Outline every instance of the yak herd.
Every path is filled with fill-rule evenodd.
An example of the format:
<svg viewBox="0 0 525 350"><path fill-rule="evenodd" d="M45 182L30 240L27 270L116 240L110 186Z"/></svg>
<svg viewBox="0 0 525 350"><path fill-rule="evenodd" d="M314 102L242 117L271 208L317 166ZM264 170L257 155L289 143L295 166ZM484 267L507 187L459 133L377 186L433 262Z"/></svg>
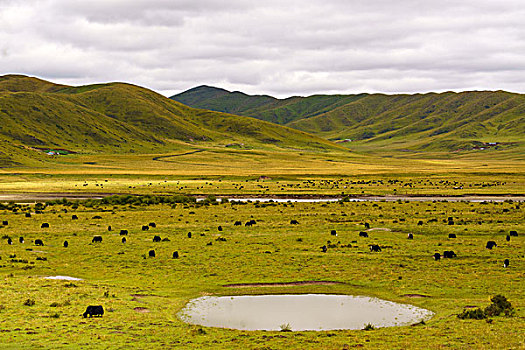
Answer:
<svg viewBox="0 0 525 350"><path fill-rule="evenodd" d="M85 317L102 316L104 313L103 307L99 305L89 305L83 315ZM449 259L456 258L457 254L453 251L444 251L443 254L436 252L432 256L436 261L442 258ZM358 238L369 238L369 232L373 230L368 222L361 223L366 230L358 233ZM375 253L382 252L382 248L388 248L377 244L368 244L370 252ZM140 226L142 231L148 231L153 228L157 228L156 222L150 222L149 224ZM127 241L126 237L129 232L127 229L122 229L118 232L124 245ZM326 245L321 246L321 252L326 253L329 249L337 246L328 240ZM92 244L102 244L104 238L100 235L94 235L91 241ZM154 243L171 241L167 238L162 239L160 235L154 235L152 239ZM497 243L491 240L486 243L485 249L491 249L497 247ZM255 219L250 219L244 223L244 227L250 227L258 223ZM513 237L518 237L517 231L513 230L504 238L508 241ZM34 240L34 245L39 246L44 246L43 239L38 238ZM147 256L151 258L156 258L156 251L152 249L147 252ZM179 251L174 251L170 257L177 260L180 256ZM291 219L290 225L299 225L299 221L295 219ZM50 227L49 223L43 222L40 227L44 229ZM503 265L506 269L510 264L509 259L505 259ZM242 221L234 221L233 226L243 226ZM413 240L416 236L412 233L408 233L407 239ZM330 230L330 236L337 236L337 230ZM63 248L68 248L70 244L67 240L63 242ZM457 238L456 234L450 233L447 238L452 239ZM11 237L7 237L7 244L12 245L13 241ZM3 226L9 225L9 221L5 220L1 222ZM71 220L79 220L77 215L72 215ZM453 219L448 217L448 224L454 224ZM218 225L217 230L223 232L223 227ZM23 237L19 237L19 243L25 242ZM187 237L192 239L192 233L188 232ZM217 240L227 241L224 237L220 237ZM112 227L108 225L107 230L112 232ZM31 217L31 213L26 213L25 217ZM93 217L98 219L101 217Z"/></svg>

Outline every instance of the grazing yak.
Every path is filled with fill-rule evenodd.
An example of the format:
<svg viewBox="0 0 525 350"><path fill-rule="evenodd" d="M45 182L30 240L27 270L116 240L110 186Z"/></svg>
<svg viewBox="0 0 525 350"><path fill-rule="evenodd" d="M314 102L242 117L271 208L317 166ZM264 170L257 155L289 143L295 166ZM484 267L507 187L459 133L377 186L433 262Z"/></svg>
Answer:
<svg viewBox="0 0 525 350"><path fill-rule="evenodd" d="M95 306L89 305L86 310L83 314L84 319L85 318L89 316L90 317L99 316L97 317L102 317L104 313L104 310L102 306L98 305Z"/></svg>
<svg viewBox="0 0 525 350"><path fill-rule="evenodd" d="M505 259L504 262L503 267L506 268L508 267L510 262L509 259Z"/></svg>
<svg viewBox="0 0 525 350"><path fill-rule="evenodd" d="M324 244L321 248L323 253L326 253L327 251L327 246L325 245Z"/></svg>
<svg viewBox="0 0 525 350"><path fill-rule="evenodd" d="M330 234L333 236L337 236L337 231L336 230L332 230L331 232L330 230Z"/></svg>
<svg viewBox="0 0 525 350"><path fill-rule="evenodd" d="M19 241L20 243L24 243L24 238L23 237L19 237Z"/></svg>
<svg viewBox="0 0 525 350"><path fill-rule="evenodd" d="M12 240L9 236L7 239L7 243L10 245L12 245Z"/></svg>
<svg viewBox="0 0 525 350"><path fill-rule="evenodd" d="M381 248L380 246L376 244L371 244L373 245L369 245L369 248L371 252L381 252Z"/></svg>
<svg viewBox="0 0 525 350"><path fill-rule="evenodd" d="M454 258L458 256L452 251L444 251L443 256L445 258Z"/></svg>
<svg viewBox="0 0 525 350"><path fill-rule="evenodd" d="M128 230L120 230L120 233L118 234L123 235L128 235Z"/></svg>
<svg viewBox="0 0 525 350"><path fill-rule="evenodd" d="M439 260L440 260L441 256L441 254L439 253L435 253L433 256L436 261Z"/></svg>
<svg viewBox="0 0 525 350"><path fill-rule="evenodd" d="M78 220L78 216L76 215L72 215L72 220Z"/></svg>
<svg viewBox="0 0 525 350"><path fill-rule="evenodd" d="M409 239L413 239L413 234L412 233L408 233L407 239L408 238Z"/></svg>
<svg viewBox="0 0 525 350"><path fill-rule="evenodd" d="M112 231L112 227L110 226L108 226L107 230L110 231Z"/></svg>
<svg viewBox="0 0 525 350"><path fill-rule="evenodd" d="M179 258L179 254L178 251L177 251L173 252L172 258L173 257L175 259Z"/></svg>
<svg viewBox="0 0 525 350"><path fill-rule="evenodd" d="M31 218L31 213L25 213L25 217L27 218Z"/></svg>
<svg viewBox="0 0 525 350"><path fill-rule="evenodd" d="M296 220L294 219L290 221L290 224L295 225L299 224L300 223Z"/></svg>
<svg viewBox="0 0 525 350"><path fill-rule="evenodd" d="M35 245L38 246L44 246L44 244L42 240L40 239L36 239L34 242Z"/></svg>
<svg viewBox="0 0 525 350"><path fill-rule="evenodd" d="M63 245L66 249L67 248L69 244L67 240L65 241L64 241Z"/></svg>
<svg viewBox="0 0 525 350"><path fill-rule="evenodd" d="M223 231L223 230L222 226L218 226L218 231Z"/></svg>
<svg viewBox="0 0 525 350"><path fill-rule="evenodd" d="M188 232L187 237L190 238L192 237L192 233L190 232Z"/></svg>
<svg viewBox="0 0 525 350"><path fill-rule="evenodd" d="M121 239L122 243L126 243L126 238L124 237L122 237L122 241Z"/></svg>
<svg viewBox="0 0 525 350"><path fill-rule="evenodd" d="M249 221L245 223L245 226L252 226L257 223L256 222L256 221L252 219L252 220Z"/></svg>
<svg viewBox="0 0 525 350"><path fill-rule="evenodd" d="M145 225L142 226L142 231L146 231L149 230L149 226Z"/></svg>
<svg viewBox="0 0 525 350"><path fill-rule="evenodd" d="M92 243L101 243L102 241L102 236L94 236L92 240Z"/></svg>
<svg viewBox="0 0 525 350"><path fill-rule="evenodd" d="M241 226L242 224L242 222L240 221L235 221L234 226Z"/></svg>
<svg viewBox="0 0 525 350"><path fill-rule="evenodd" d="M360 233L359 231L359 237L365 237L365 238L369 237L367 232L365 232L361 231Z"/></svg>
<svg viewBox="0 0 525 350"><path fill-rule="evenodd" d="M42 223L41 226L41 228L49 228L49 223Z"/></svg>
<svg viewBox="0 0 525 350"><path fill-rule="evenodd" d="M150 257L154 257L156 256L155 254L155 250L151 250L148 252L148 256Z"/></svg>
<svg viewBox="0 0 525 350"><path fill-rule="evenodd" d="M512 236L517 237L518 235L517 231L513 230L509 232L509 235Z"/></svg>
<svg viewBox="0 0 525 350"><path fill-rule="evenodd" d="M153 228L156 228L156 223L155 222L151 222L147 225Z"/></svg>
<svg viewBox="0 0 525 350"><path fill-rule="evenodd" d="M487 250L488 249L492 249L493 247L497 247L497 245L495 241L488 241L486 245Z"/></svg>
<svg viewBox="0 0 525 350"><path fill-rule="evenodd" d="M418 221L417 225L420 226L424 225L423 224L423 221L421 220L419 221Z"/></svg>
<svg viewBox="0 0 525 350"><path fill-rule="evenodd" d="M457 238L456 235L457 234L450 234L449 233L448 238Z"/></svg>
<svg viewBox="0 0 525 350"><path fill-rule="evenodd" d="M161 237L157 235L156 234L153 238L153 242L161 242Z"/></svg>
<svg viewBox="0 0 525 350"><path fill-rule="evenodd" d="M6 220L2 221L2 225L5 226L9 225L8 224L8 222L9 221Z"/></svg>
<svg viewBox="0 0 525 350"><path fill-rule="evenodd" d="M366 229L370 229L370 224L367 222L365 222L364 225Z"/></svg>

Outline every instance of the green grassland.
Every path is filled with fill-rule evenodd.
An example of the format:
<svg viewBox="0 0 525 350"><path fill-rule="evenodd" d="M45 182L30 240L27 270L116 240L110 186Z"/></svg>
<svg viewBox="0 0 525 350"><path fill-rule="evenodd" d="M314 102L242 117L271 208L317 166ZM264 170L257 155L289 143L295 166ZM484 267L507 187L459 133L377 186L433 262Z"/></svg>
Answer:
<svg viewBox="0 0 525 350"><path fill-rule="evenodd" d="M11 75L0 77L0 201L17 194L20 202L34 203L35 195L127 195L247 197L314 197L397 196L398 201L311 203L197 203L160 204L154 196L149 205L64 201L44 207L26 204L0 206L0 237L0 348L158 348L341 349L345 346L384 349L512 349L525 347L523 204L504 197L505 202L447 202L443 196L524 196L525 184L522 95L484 92L459 94L317 96L279 100L266 96L250 96L213 89L195 89L187 102L226 104L228 114L185 106L149 90L128 84L116 83L71 87L28 77ZM436 313L426 324L371 330L316 332L251 332L186 325L176 315L190 299L206 295L233 295L268 293L333 293L373 296L427 308ZM456 317L466 306L486 307L495 294L504 294L515 307L514 317L495 317L489 320L461 320ZM344 282L336 285L226 288L227 283L286 282L310 280ZM88 305L102 304L106 311L103 318L84 319L80 316ZM458 258L433 261L432 254L454 249ZM78 276L82 281L57 281L42 278L54 275ZM432 202L405 202L409 196L436 196ZM366 221L372 224L368 239L357 236ZM253 227L234 226L235 221L257 220ZM129 229L128 243L122 245L119 229ZM384 251L371 254L367 244L380 244ZM257 112L265 119L294 127L291 128L252 118ZM158 226L142 232L141 226L154 221ZM90 243L94 234L103 236L102 244ZM338 144L331 141L349 137L357 141ZM489 239L499 245L490 251L484 247ZM65 155L46 155L46 151L62 149ZM156 249L157 258L145 258L149 249ZM519 232L519 236L504 240L511 229ZM152 243L153 234L170 241ZM36 238L44 239L44 247L33 246ZM501 267L505 258L510 259L510 268ZM40 228L41 222L49 222L50 229ZM171 259L174 251L180 252L180 259ZM449 233L456 233L457 239L447 239ZM407 240L407 233L414 233L414 240ZM407 294L425 295L417 299ZM289 225L294 218L300 225ZM329 235L334 228L339 236ZM499 143L485 148L487 142Z"/></svg>
<svg viewBox="0 0 525 350"><path fill-rule="evenodd" d="M0 229L3 238L0 247L2 288L0 292L0 348L165 348L342 349L345 343L352 347L402 349L418 348L437 349L516 349L525 346L525 303L523 298L525 262L523 234L525 230L523 205L515 202L490 203L448 202L397 202L303 203L246 203L153 205L83 204L51 205L34 215L34 206L9 207L0 212L0 218L9 222ZM266 293L335 293L372 296L431 309L436 315L424 324L367 331L291 332L242 331L186 325L176 315L190 299L206 295L233 295ZM494 317L490 320L461 320L456 317L466 306L486 307L495 294L504 294L516 309L513 317ZM308 280L338 281L344 284L308 286L227 288L224 284L235 283L306 281ZM103 305L107 313L101 318L83 319L81 315L87 305ZM434 261L432 254L453 249L458 258ZM47 280L42 277L55 275L78 276L82 281ZM357 237L365 222L371 223L370 238ZM258 222L253 227L233 226L235 220L247 221L253 218ZM370 253L367 244L380 244L384 249L379 253ZM128 242L121 244L120 229L129 229ZM154 221L158 227L143 232L140 227ZM495 240L498 246L491 250L484 248L487 240ZM518 230L519 236L506 241L509 230ZM90 243L93 235L102 235L103 243ZM319 248L329 240L333 243L325 254ZM156 250L156 258L143 257L151 248ZM36 238L44 239L43 248L32 245ZM152 243L153 234L170 241ZM504 258L510 259L510 268L502 268ZM51 224L49 229L39 228L42 221ZM171 259L174 250L180 253L180 259ZM454 225L447 224L447 217L454 217ZM457 239L447 239L449 233L456 233ZM5 244L8 236L13 238L13 245ZM289 225L291 219L299 220L299 225ZM407 233L414 233L415 239L407 240ZM25 237L25 244L18 243L18 236ZM421 298L407 297L408 294L421 294ZM338 237L329 235L332 229L337 230ZM34 306L24 305L28 299L34 301ZM68 249L62 246L64 239L70 243ZM32 217L24 217L26 211L33 212ZM70 219L74 213L79 220Z"/></svg>
<svg viewBox="0 0 525 350"><path fill-rule="evenodd" d="M524 142L525 126L524 114L525 108L525 95L501 91L476 91L457 93L452 92L405 95L366 94L350 95L319 95L278 99L267 96L250 96L237 92L231 93L225 90L205 86L194 88L170 98L191 106L232 113L270 121L284 125L335 141L349 139L353 141L343 144L354 151L369 154L393 154L399 157L416 157L420 158L470 156L474 153L491 153L487 156L505 159L511 157L522 160L525 154Z"/></svg>
<svg viewBox="0 0 525 350"><path fill-rule="evenodd" d="M0 144L0 166L15 166L20 164L32 166L43 156L36 148L47 149L62 148L80 154L113 154L182 152L197 147L213 147L251 149L300 149L324 151L341 149L336 144L300 131L255 119L191 108L178 103L150 90L129 84L118 83L100 84L77 87L58 85L32 77L10 75L0 77Z"/></svg>

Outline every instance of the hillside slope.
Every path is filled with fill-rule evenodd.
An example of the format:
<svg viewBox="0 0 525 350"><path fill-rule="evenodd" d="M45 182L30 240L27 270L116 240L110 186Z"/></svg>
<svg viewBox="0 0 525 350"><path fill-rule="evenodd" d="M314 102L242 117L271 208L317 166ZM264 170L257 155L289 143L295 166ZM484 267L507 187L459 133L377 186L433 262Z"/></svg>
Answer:
<svg viewBox="0 0 525 350"><path fill-rule="evenodd" d="M334 143L296 130L251 118L196 109L186 106L147 89L125 83L113 83L74 87L55 84L31 77L13 75L0 77L0 142L6 145L0 155L0 162L7 165L27 162L15 158L25 152L9 152L7 148L24 149L31 148L52 149L61 148L80 153L92 153L161 152L197 146L223 146L237 144L243 147L272 147L285 148L328 149L339 148Z"/></svg>
<svg viewBox="0 0 525 350"><path fill-rule="evenodd" d="M285 99L278 99L273 97L262 95L248 95L241 92L230 92L223 89L207 86L200 86L170 97L172 99L188 106L252 117L283 125L293 121L318 115L357 100L366 96L366 94L356 95L317 95L306 97L292 97Z"/></svg>
<svg viewBox="0 0 525 350"><path fill-rule="evenodd" d="M267 96L250 96L238 92L230 93L225 90L208 87L199 87L174 96L171 98L188 104L215 110L224 110L282 124L335 141L353 140L345 146L369 152L384 151L422 152L433 151L441 152L460 151L468 151L491 148L522 154L525 138L525 95L499 91L477 91L457 93L452 92L405 95L366 94L352 95L316 95L308 97L294 97L280 100Z"/></svg>

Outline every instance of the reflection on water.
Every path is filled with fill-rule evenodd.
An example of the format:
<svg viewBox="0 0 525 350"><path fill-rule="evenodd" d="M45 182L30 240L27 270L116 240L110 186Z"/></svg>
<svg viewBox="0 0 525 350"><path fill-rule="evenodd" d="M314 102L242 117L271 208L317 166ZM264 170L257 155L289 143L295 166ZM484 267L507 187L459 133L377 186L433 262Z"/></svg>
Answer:
<svg viewBox="0 0 525 350"><path fill-rule="evenodd" d="M311 294L303 295L268 295L246 296L203 297L192 300L180 313L180 318L187 323L213 327L219 327L243 330L280 330L282 325L289 324L293 331L314 330L360 329L370 322L375 327L387 327L407 325L428 319L434 315L431 311L406 304L400 304L389 301L363 296Z"/></svg>

